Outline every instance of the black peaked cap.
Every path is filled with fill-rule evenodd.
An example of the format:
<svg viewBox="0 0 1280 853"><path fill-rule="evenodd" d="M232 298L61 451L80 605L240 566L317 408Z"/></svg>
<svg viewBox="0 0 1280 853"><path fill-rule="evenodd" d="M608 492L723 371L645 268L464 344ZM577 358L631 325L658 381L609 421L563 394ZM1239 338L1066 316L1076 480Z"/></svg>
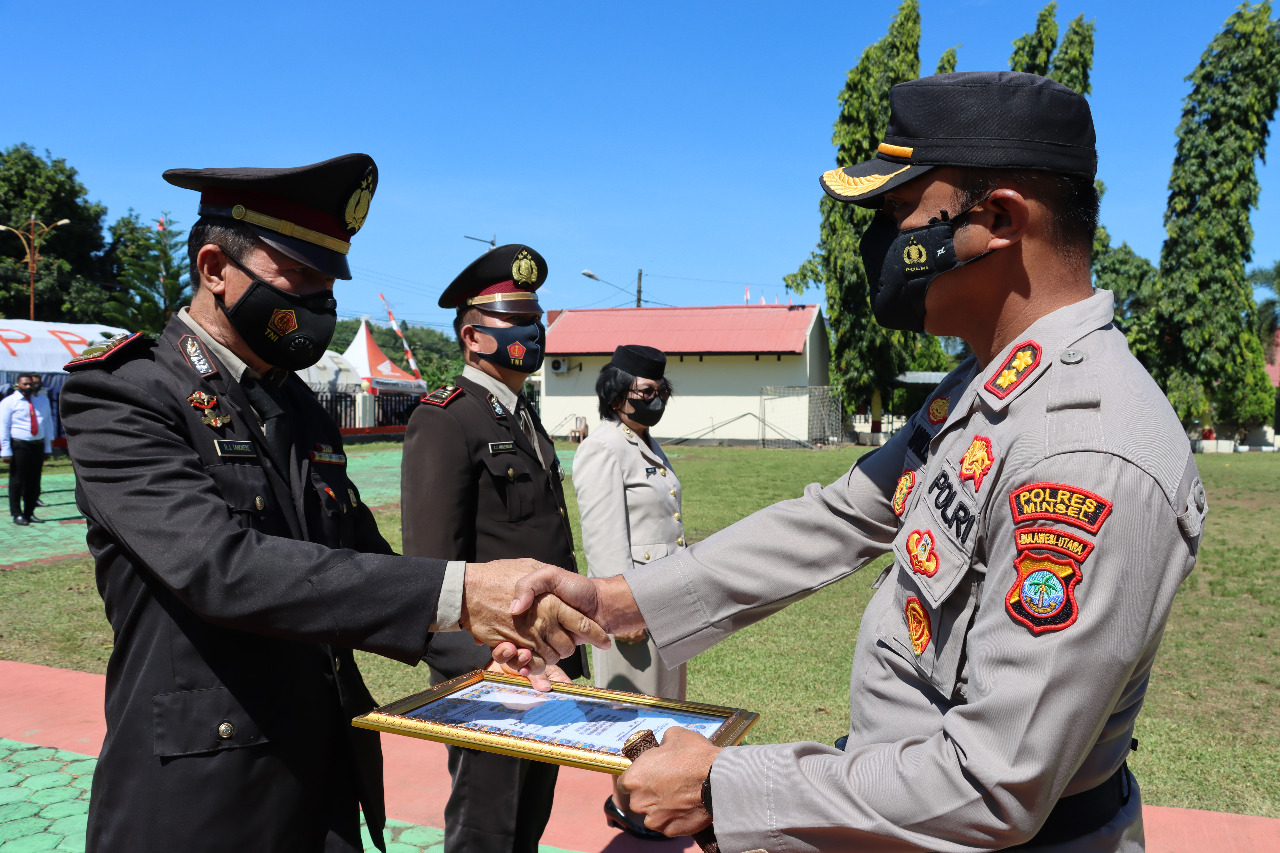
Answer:
<svg viewBox="0 0 1280 853"><path fill-rule="evenodd" d="M537 251L523 244L507 244L490 250L476 259L459 274L444 291L438 301L439 307L460 309L475 307L489 312L518 314L543 313L535 292L545 282L548 272L546 261Z"/></svg>

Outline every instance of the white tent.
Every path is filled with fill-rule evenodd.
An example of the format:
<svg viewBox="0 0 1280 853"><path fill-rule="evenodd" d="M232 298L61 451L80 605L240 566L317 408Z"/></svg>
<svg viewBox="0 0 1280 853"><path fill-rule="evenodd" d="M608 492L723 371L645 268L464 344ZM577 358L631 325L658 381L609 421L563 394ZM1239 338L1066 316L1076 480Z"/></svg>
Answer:
<svg viewBox="0 0 1280 853"><path fill-rule="evenodd" d="M351 344L343 354L344 359L353 366L362 380L368 380L372 389L411 393L421 393L429 390L426 384L395 365L381 350L369 332L366 320L362 320L359 328Z"/></svg>
<svg viewBox="0 0 1280 853"><path fill-rule="evenodd" d="M315 365L295 373L315 392L338 392L353 393L360 390L361 376L354 366L338 353L332 350L326 350L320 361Z"/></svg>
<svg viewBox="0 0 1280 853"><path fill-rule="evenodd" d="M0 319L0 373L34 372L44 374L61 374L66 363L77 356L88 346L125 331L119 328L95 324L54 323L35 321Z"/></svg>

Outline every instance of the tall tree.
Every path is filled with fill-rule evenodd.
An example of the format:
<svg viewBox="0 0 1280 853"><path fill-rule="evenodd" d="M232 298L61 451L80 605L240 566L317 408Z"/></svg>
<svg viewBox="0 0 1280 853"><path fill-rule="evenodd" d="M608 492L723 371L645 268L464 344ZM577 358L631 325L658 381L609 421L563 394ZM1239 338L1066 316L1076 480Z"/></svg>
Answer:
<svg viewBox="0 0 1280 853"><path fill-rule="evenodd" d="M1013 42L1014 51L1010 59L1010 70L1024 72L1045 76L1049 75L1052 59L1058 41L1058 25L1056 19L1057 0L1052 0L1038 15L1034 31L1020 37Z"/></svg>
<svg viewBox="0 0 1280 853"><path fill-rule="evenodd" d="M103 305L102 314L105 322L131 330L160 334L171 317L182 307L189 304L192 296L186 260L186 239L174 220L164 213L152 228L143 224L131 209L128 215L113 225L112 232L122 244L119 249L119 281L124 286Z"/></svg>
<svg viewBox="0 0 1280 853"><path fill-rule="evenodd" d="M873 212L854 205L839 203L824 195L820 201L821 218L819 246L797 271L785 277L787 287L799 293L811 286L825 286L831 341L830 379L840 387L848 410L858 404L887 397L896 376L908 369L919 346L916 335L882 328L872 319L867 278L858 250L859 237L873 218ZM836 147L836 165L841 168L872 158L888 124L888 91L894 85L919 76L920 18L918 0L904 0L891 22L886 37L866 48L857 64L848 72L846 83L838 99L841 108L831 140Z"/></svg>
<svg viewBox="0 0 1280 853"><path fill-rule="evenodd" d="M87 201L88 192L74 168L48 152L42 157L28 144L17 144L0 151L0 225L19 228L33 217L48 226L64 218L70 221L49 231L41 242L35 286L36 319L45 320L90 320L104 296L98 282L103 281L103 221L108 210L100 203ZM0 316L27 318L29 311L29 272L22 242L10 232L0 232Z"/></svg>
<svg viewBox="0 0 1280 853"><path fill-rule="evenodd" d="M1083 95L1091 94L1090 76L1094 50L1094 38L1096 26L1093 21L1086 22L1082 13L1070 23L1061 44L1053 55L1047 76Z"/></svg>
<svg viewBox="0 0 1280 853"><path fill-rule="evenodd" d="M1264 348L1257 335L1256 308L1244 270L1250 259L1253 233L1249 218L1260 196L1255 162L1263 159L1280 89L1280 21L1272 21L1270 2L1238 7L1211 42L1188 80L1191 84L1179 125L1165 220L1167 233L1160 259L1160 295L1153 314L1158 336L1151 367L1183 422L1222 423L1243 427L1271 420L1274 410L1274 394L1266 375Z"/></svg>
<svg viewBox="0 0 1280 853"><path fill-rule="evenodd" d="M940 58L935 71L936 74L950 73L955 72L957 65L958 58L956 46L946 49Z"/></svg>

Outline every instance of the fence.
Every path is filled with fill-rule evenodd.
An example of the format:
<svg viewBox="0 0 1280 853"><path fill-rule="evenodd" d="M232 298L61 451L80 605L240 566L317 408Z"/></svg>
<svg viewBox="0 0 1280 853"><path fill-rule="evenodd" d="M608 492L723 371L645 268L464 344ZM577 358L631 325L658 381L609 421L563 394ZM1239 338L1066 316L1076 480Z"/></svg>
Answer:
<svg viewBox="0 0 1280 853"><path fill-rule="evenodd" d="M822 445L843 443L846 439L840 392L835 386L760 386L760 447L813 447Z"/></svg>

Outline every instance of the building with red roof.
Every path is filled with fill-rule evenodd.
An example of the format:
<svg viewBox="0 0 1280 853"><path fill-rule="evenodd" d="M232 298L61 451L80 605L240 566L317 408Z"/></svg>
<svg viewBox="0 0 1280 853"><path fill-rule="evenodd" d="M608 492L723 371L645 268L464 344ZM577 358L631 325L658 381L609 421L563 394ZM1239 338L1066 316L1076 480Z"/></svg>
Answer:
<svg viewBox="0 0 1280 853"><path fill-rule="evenodd" d="M714 440L753 441L760 440L762 405L762 387L826 386L828 382L829 344L823 314L817 305L746 305L733 306L578 309L547 312L547 354L541 373L541 418L551 434L566 437L582 417L589 430L599 422L595 384L600 368L609 361L618 344L638 344L658 348L668 355L667 375L677 392L661 422L652 431L662 440L684 437ZM800 408L797 430L802 440L813 440L806 418L808 399L801 393L788 404Z"/></svg>

